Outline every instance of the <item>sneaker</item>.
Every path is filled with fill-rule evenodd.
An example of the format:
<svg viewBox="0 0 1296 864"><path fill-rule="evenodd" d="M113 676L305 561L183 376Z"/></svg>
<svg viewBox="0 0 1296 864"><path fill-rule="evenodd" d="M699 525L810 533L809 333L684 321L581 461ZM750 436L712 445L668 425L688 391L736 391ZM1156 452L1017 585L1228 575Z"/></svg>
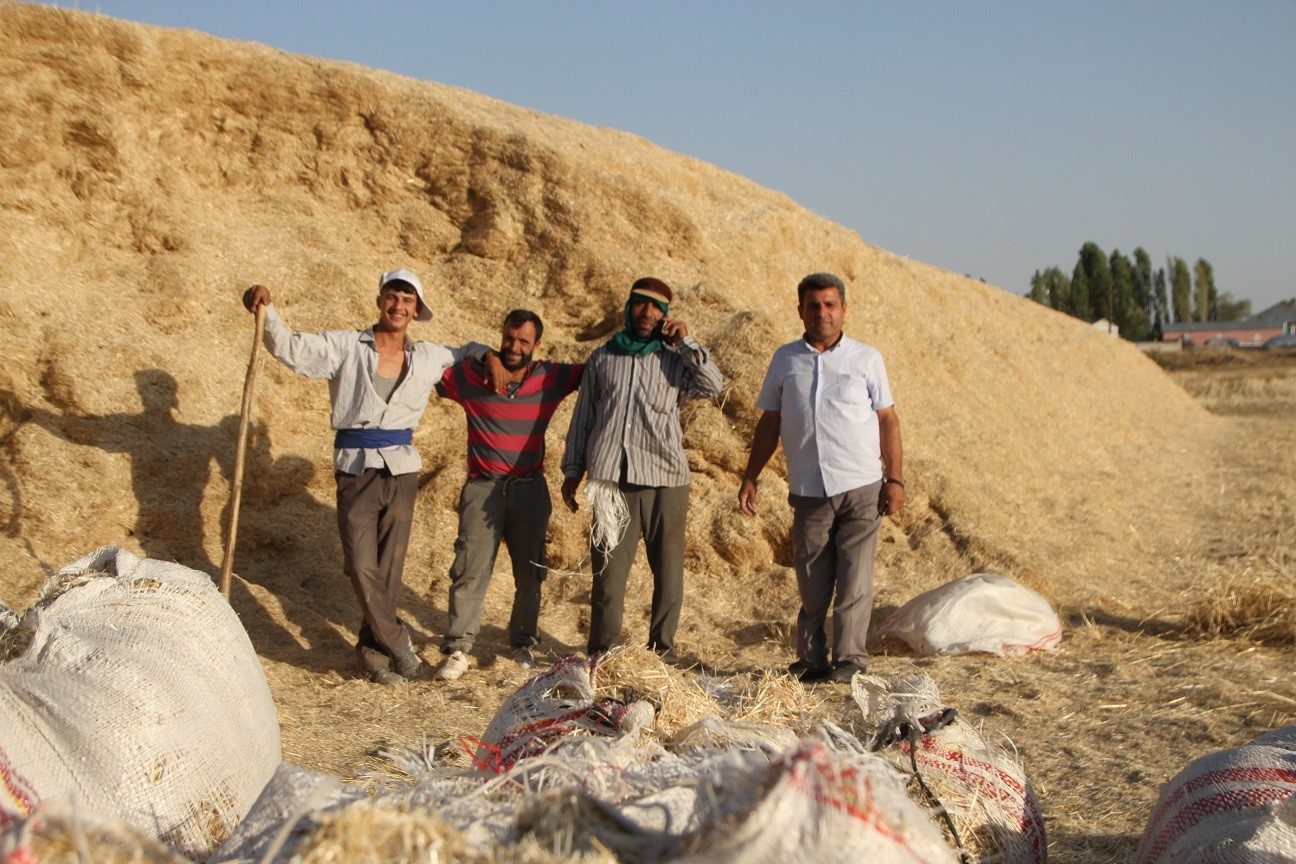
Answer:
<svg viewBox="0 0 1296 864"><path fill-rule="evenodd" d="M848 683L852 681L855 674L866 673L866 668L850 661L837 664L832 670L829 677L832 681Z"/></svg>
<svg viewBox="0 0 1296 864"><path fill-rule="evenodd" d="M406 679L411 679L416 676L423 664L422 660L411 646L404 655L395 661L395 671L402 677Z"/></svg>
<svg viewBox="0 0 1296 864"><path fill-rule="evenodd" d="M368 678L374 683L388 686L406 682L406 678L395 672L388 669L370 671Z"/></svg>
<svg viewBox="0 0 1296 864"><path fill-rule="evenodd" d="M468 655L461 651L456 650L446 656L434 674L436 679L451 681L460 678L469 667L470 663Z"/></svg>
<svg viewBox="0 0 1296 864"><path fill-rule="evenodd" d="M533 653L529 647L522 646L515 649L512 654L512 660L519 667L527 669L534 668L537 664Z"/></svg>

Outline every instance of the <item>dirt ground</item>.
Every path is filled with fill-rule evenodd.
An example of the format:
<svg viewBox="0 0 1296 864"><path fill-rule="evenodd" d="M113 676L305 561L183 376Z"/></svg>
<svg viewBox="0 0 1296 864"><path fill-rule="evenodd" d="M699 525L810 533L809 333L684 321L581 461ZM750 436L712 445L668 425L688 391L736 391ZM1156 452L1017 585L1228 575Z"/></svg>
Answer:
<svg viewBox="0 0 1296 864"><path fill-rule="evenodd" d="M584 126L432 82L49 6L0 1L0 111L26 122L0 125L0 315L7 337L0 396L0 600L21 610L52 571L107 543L217 575L228 517L235 432L253 327L237 298L252 281L269 285L289 326L308 331L369 325L378 273L403 265L421 275L437 317L414 336L450 345L495 340L504 311L535 308L547 321L540 356L579 361L616 330L629 283L651 273L676 286L675 311L718 362L728 382L720 400L690 403L682 413L692 481L680 647L696 673L745 678L787 665L797 598L789 560L783 460L776 456L762 479L759 518L743 518L734 507L762 377L774 347L798 335L794 287L804 274L829 269L850 284L846 330L883 352L902 420L909 505L887 521L880 539L876 620L920 592L973 572L1002 572L1045 595L1065 622L1061 650L1019 658L916 658L898 645L876 645L875 673L923 669L957 710L1015 746L1041 800L1054 861L1130 861L1158 787L1195 757L1296 721L1292 575L1296 563L1296 375L1290 354L1194 351L1155 362L1134 347L1002 289L887 252L766 188L625 133ZM380 688L355 674L356 602L340 574L325 384L300 379L263 357L241 510L232 601L264 665L279 711L286 760L356 780L386 768L380 749L477 735L524 674L507 659L508 558L500 553L474 669L460 681ZM403 609L430 660L443 630L463 460L464 418L457 405L433 401L414 437L423 460ZM585 514L554 514L541 631L549 659L581 649L589 599ZM640 561L626 611L627 640L645 639L649 581ZM846 689L825 683L806 689L806 711L840 711ZM547 474L554 489L571 399L550 426Z"/></svg>

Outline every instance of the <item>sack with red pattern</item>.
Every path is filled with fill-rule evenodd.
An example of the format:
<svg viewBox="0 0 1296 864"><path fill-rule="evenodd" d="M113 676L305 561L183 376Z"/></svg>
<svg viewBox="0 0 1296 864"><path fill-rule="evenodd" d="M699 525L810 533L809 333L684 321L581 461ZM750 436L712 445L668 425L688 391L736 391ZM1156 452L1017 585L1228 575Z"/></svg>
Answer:
<svg viewBox="0 0 1296 864"><path fill-rule="evenodd" d="M975 860L998 860L1011 864L1044 864L1047 859L1047 842L1039 803L1021 765L1005 748L990 744L977 729L958 717L956 710L943 703L933 679L920 673L901 676L854 675L851 692L873 736L868 748L889 757L897 767L916 775L927 795L939 802L948 817L944 822L955 843Z"/></svg>
<svg viewBox="0 0 1296 864"><path fill-rule="evenodd" d="M1164 786L1144 830L1136 859L1141 864L1225 864L1229 862L1296 862L1296 724L1260 736L1244 746L1208 754L1194 761Z"/></svg>
<svg viewBox="0 0 1296 864"><path fill-rule="evenodd" d="M510 770L520 761L550 752L565 741L590 737L619 738L630 735L652 723L656 710L646 701L623 701L596 698L594 679L599 658L572 656L560 660L550 668L528 680L500 706L479 742L474 760L479 769L499 773Z"/></svg>

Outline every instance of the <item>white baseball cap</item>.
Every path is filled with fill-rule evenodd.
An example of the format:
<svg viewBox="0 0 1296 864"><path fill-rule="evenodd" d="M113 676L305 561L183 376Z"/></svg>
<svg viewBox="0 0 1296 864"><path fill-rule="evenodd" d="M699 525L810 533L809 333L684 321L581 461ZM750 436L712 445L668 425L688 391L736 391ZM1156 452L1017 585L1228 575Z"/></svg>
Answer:
<svg viewBox="0 0 1296 864"><path fill-rule="evenodd" d="M416 275L407 269L402 268L383 273L380 279L380 291L391 283L402 283L414 289L419 301L419 311L415 317L415 321L426 322L433 319L433 314L425 298L421 283Z"/></svg>

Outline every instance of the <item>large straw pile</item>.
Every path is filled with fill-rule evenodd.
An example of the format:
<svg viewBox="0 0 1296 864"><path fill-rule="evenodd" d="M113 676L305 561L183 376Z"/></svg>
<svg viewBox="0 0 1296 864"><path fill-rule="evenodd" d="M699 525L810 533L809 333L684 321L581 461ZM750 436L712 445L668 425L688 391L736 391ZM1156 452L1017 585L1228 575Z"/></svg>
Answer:
<svg viewBox="0 0 1296 864"><path fill-rule="evenodd" d="M370 322L378 272L408 265L429 287L437 318L418 335L449 344L493 338L505 310L530 306L547 320L542 355L579 360L614 330L629 281L653 273L677 287L675 311L713 352L729 381L723 400L687 406L685 436L694 473L686 564L689 588L680 636L684 656L725 674L785 665L794 606L781 461L765 472L758 520L742 518L733 505L764 367L775 346L798 335L793 286L808 271L834 270L850 283L847 331L884 352L903 423L910 505L885 526L879 557L881 611L968 572L1002 572L1047 596L1069 627L1062 653L1020 664L952 657L939 663L942 693L978 693L980 710L1000 718L1041 767L1041 799L1065 850L1128 849L1159 783L1179 770L1184 746L1230 746L1291 718L1290 642L1248 653L1225 651L1185 623L1193 589L1244 566L1292 572L1292 464L1242 445L1269 433L1209 414L1133 347L997 288L885 252L768 189L630 135L539 114L447 86L64 9L4 2L0 9L0 169L0 317L7 337L0 379L0 599L18 609L30 603L48 571L104 543L215 572L252 322L236 300L250 282L268 284L290 326L312 331ZM477 728L519 678L507 661L495 662L510 596L504 555L488 602L478 667L458 685L420 684L398 697L353 678L354 599L339 572L324 388L268 362L260 379L232 601L266 666L283 724L286 759L342 775L361 773L381 742L423 729L439 740ZM456 405L433 403L415 439L425 459L403 611L425 641L441 635L463 463L463 417ZM546 649L562 655L583 648L588 599L585 513L554 516L542 624ZM643 640L648 588L637 570L627 610L629 639ZM571 402L550 427L551 486ZM1043 746L1067 717L1065 748Z"/></svg>

